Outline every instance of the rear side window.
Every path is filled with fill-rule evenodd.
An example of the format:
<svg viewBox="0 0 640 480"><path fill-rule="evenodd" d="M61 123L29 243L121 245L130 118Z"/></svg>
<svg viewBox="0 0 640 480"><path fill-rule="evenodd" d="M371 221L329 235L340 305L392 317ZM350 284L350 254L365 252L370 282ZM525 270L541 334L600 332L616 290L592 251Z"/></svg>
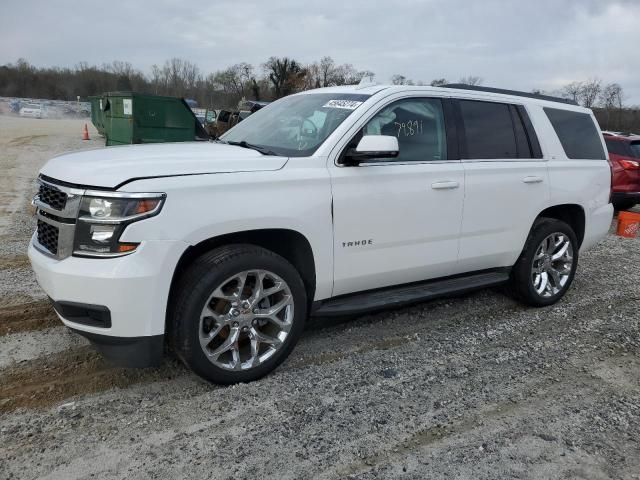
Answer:
<svg viewBox="0 0 640 480"><path fill-rule="evenodd" d="M631 144L631 148L634 154L634 157L639 158L640 158L640 141L636 141L638 142L632 142Z"/></svg>
<svg viewBox="0 0 640 480"><path fill-rule="evenodd" d="M550 108L545 107L544 110L552 125L562 145L566 155L570 159L594 159L592 160L606 159L605 153L602 147L600 134L595 125L590 115L586 113Z"/></svg>
<svg viewBox="0 0 640 480"><path fill-rule="evenodd" d="M624 156L632 156L632 155L628 148L626 143L622 141L610 139L605 136L605 142L609 153Z"/></svg>
<svg viewBox="0 0 640 480"><path fill-rule="evenodd" d="M467 150L466 159L491 159L518 158L518 152L517 141L509 105L498 103L480 101L460 100L459 104L465 133Z"/></svg>

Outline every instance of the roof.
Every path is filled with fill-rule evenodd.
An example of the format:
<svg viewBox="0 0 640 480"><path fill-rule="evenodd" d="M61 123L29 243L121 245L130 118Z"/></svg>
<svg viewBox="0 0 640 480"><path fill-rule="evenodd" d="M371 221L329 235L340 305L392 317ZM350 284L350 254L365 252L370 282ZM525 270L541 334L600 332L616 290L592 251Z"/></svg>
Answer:
<svg viewBox="0 0 640 480"><path fill-rule="evenodd" d="M471 95L488 100L499 100L512 103L525 101L535 103L554 108L560 108L578 111L591 112L586 108L578 105L570 100L549 96L511 90L506 90L489 87L480 87L458 84L450 84L443 87L407 85L385 85L367 84L362 86L354 85L328 87L305 91L299 93L329 93L374 95L380 92L392 93L406 91L423 91L427 94L443 96L459 95L463 97Z"/></svg>
<svg viewBox="0 0 640 480"><path fill-rule="evenodd" d="M603 131L602 134L607 137L611 140L626 142L633 142L640 141L640 135L632 133L619 132Z"/></svg>
<svg viewBox="0 0 640 480"><path fill-rule="evenodd" d="M326 87L303 91L299 93L338 93L345 94L351 93L356 94L373 95L383 90L390 88L389 85L368 84L365 86L353 85L349 85Z"/></svg>
<svg viewBox="0 0 640 480"><path fill-rule="evenodd" d="M501 89L476 85L458 84L449 84L442 86L446 88L454 88L460 90L466 90L488 92L528 98L532 98L555 102L564 103L577 106L579 105L576 101L559 97L540 94L529 92L525 92L513 90Z"/></svg>

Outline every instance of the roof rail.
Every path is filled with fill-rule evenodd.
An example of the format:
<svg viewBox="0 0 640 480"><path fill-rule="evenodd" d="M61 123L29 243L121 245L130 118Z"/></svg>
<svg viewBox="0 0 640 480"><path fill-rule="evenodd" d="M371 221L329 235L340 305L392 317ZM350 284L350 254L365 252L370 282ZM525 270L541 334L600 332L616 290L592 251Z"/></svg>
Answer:
<svg viewBox="0 0 640 480"><path fill-rule="evenodd" d="M502 94L531 98L567 104L574 105L578 105L578 103L572 100L563 98L527 92L503 89L473 85L456 83L452 84L447 84L442 86L446 88L453 88L466 90L479 91Z"/></svg>

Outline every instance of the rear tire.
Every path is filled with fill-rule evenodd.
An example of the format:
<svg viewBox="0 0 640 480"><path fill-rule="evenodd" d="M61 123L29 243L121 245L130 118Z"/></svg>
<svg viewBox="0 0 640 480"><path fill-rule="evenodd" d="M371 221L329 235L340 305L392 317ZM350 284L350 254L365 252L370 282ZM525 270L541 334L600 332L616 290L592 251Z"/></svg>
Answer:
<svg viewBox="0 0 640 480"><path fill-rule="evenodd" d="M556 219L548 218L540 218L535 221L526 242L524 248L511 273L510 290L514 297L527 305L538 307L552 305L562 298L572 283L578 263L579 249L577 238L571 227L566 223Z"/></svg>
<svg viewBox="0 0 640 480"><path fill-rule="evenodd" d="M197 258L178 281L171 317L172 324L171 341L178 357L197 374L213 383L228 384L253 381L270 373L290 354L302 333L307 314L306 290L298 271L284 258L266 249L251 245L231 245L210 251Z"/></svg>

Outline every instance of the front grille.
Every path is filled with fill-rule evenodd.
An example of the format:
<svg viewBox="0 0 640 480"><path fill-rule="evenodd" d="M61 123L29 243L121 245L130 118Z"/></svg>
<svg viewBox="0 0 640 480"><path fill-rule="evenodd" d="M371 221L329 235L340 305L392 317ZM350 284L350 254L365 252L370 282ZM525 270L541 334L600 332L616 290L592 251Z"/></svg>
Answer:
<svg viewBox="0 0 640 480"><path fill-rule="evenodd" d="M39 187L38 194L33 198L33 203L36 207L37 229L34 239L34 247L38 249L45 254L51 255L60 260L64 259L72 255L76 223L82 197L84 193L83 189L58 184L55 180L38 178Z"/></svg>
<svg viewBox="0 0 640 480"><path fill-rule="evenodd" d="M47 184L41 183L39 187L38 195L41 202L47 205L53 209L60 211L64 210L67 200L67 194L59 189Z"/></svg>
<svg viewBox="0 0 640 480"><path fill-rule="evenodd" d="M38 243L47 250L54 255L57 255L58 249L59 229L56 227L45 222L41 220L37 220L37 235Z"/></svg>

